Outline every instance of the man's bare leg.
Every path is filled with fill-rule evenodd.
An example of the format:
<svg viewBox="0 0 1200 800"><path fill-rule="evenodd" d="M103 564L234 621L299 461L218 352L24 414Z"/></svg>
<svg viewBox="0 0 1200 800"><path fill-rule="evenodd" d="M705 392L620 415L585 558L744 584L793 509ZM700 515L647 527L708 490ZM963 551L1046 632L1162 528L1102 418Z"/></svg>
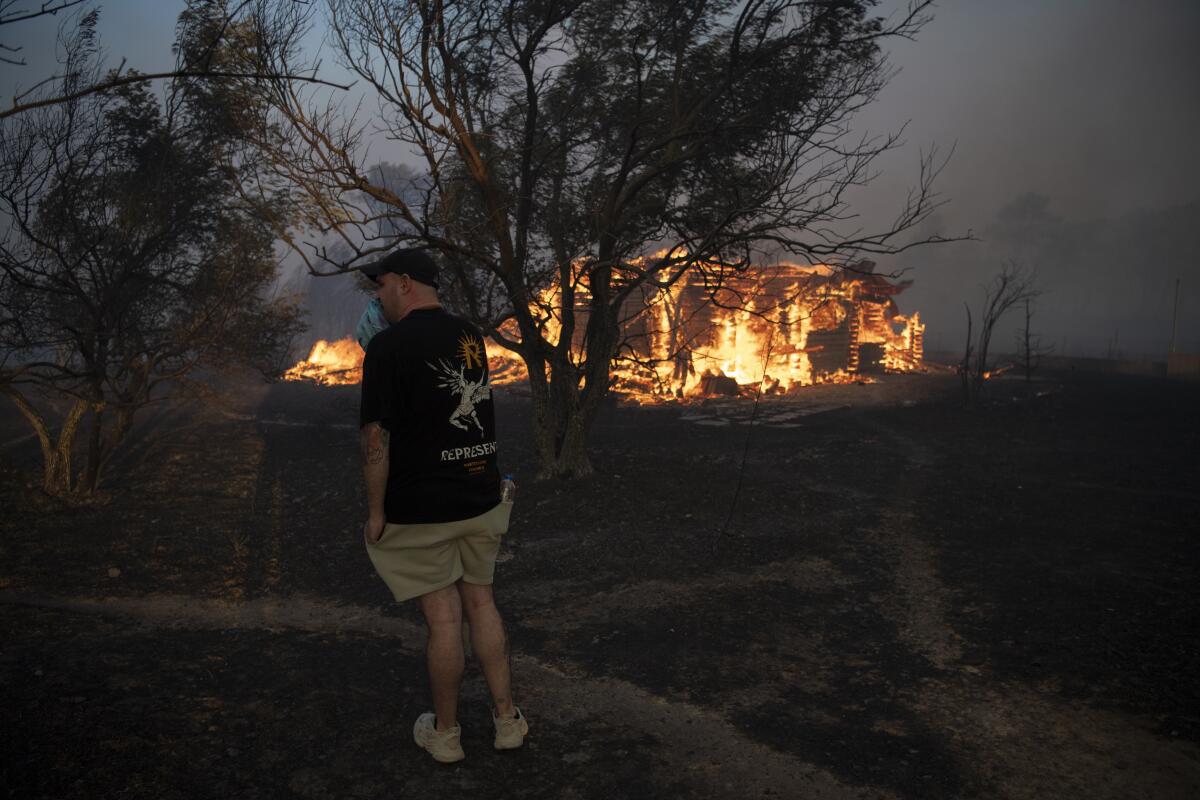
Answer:
<svg viewBox="0 0 1200 800"><path fill-rule="evenodd" d="M461 631L462 617L462 604L459 593L453 585L419 597L419 603L428 627L427 661L434 707L437 718L436 730L452 729L457 723L457 711L459 691L464 671L464 656Z"/></svg>
<svg viewBox="0 0 1200 800"><path fill-rule="evenodd" d="M472 647L479 661L498 716L503 717L512 717L514 713L511 691L511 671L507 638L501 617L495 605L491 586L473 584L460 580L457 585L470 627Z"/></svg>

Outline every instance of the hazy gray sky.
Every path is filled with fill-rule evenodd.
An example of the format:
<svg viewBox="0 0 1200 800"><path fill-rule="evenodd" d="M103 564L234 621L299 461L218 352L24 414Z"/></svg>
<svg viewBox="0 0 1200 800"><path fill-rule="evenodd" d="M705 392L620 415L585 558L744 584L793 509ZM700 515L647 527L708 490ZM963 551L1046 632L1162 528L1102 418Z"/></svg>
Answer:
<svg viewBox="0 0 1200 800"><path fill-rule="evenodd" d="M960 348L964 325L963 300L975 302L1002 260L1025 255L987 235L999 210L1021 194L1032 192L1048 197L1050 212L1064 221L1059 243L1032 257L1044 290L1037 326L1062 354L1164 357L1170 336L1176 279L1181 279L1177 347L1192 352L1200 351L1200 263L1187 214L1166 210L1191 203L1191 214L1200 213L1200 83L1200 3L1195 0L1149 0L1137 4L1113 0L945 0L917 41L894 43L891 59L899 72L876 103L859 117L861 128L888 131L907 121L906 147L879 162L884 174L855 199L867 220L884 220L914 179L917 149L934 143L956 151L936 186L948 203L938 214L944 232L972 231L984 241L916 251L883 265L912 267L913 288L898 299L903 310L919 309L929 324L928 343L941 349ZM1010 343L1012 323L1000 335L1002 347Z"/></svg>
<svg viewBox="0 0 1200 800"><path fill-rule="evenodd" d="M980 229L1000 207L1019 192L1036 191L1052 198L1060 212L1072 216L1105 216L1142 208L1172 205L1200 198L1200 150L1195 146L1200 124L1200 1L1172 0L944 0L917 41L894 43L892 61L900 71L876 104L864 112L859 123L872 130L886 130L911 119L905 137L909 145L899 158L888 159L887 170L870 193L875 199L894 194L912 177L916 148L932 143L957 149L938 186L952 202L945 218Z"/></svg>
<svg viewBox="0 0 1200 800"><path fill-rule="evenodd" d="M889 131L908 121L905 148L879 165L886 171L859 200L865 214L882 214L913 180L918 148L932 144L957 150L939 185L944 196L953 201L944 218L979 229L1011 197L1027 190L1046 194L1068 215L1101 216L1196 199L1200 182L1200 151L1195 144L1200 125L1200 2L1193 0L993 0L944 0L917 41L892 43L892 61L899 72L878 101L859 117L862 130ZM147 71L169 68L174 22L184 4L170 0L110 0L101 4L100 36L113 64L125 57L131 66ZM53 69L54 32L62 16L0 28L1 42L24 44L27 67L0 65L0 89L8 99L17 85L27 87ZM886 12L902 3L890 0L881 7Z"/></svg>
<svg viewBox="0 0 1200 800"><path fill-rule="evenodd" d="M858 128L883 133L908 123L904 147L878 162L883 175L854 198L867 226L889 219L915 178L919 150L935 143L945 151L957 148L937 187L948 204L938 215L945 232L985 231L1003 206L1022 193L1035 192L1049 197L1051 211L1068 222L1103 221L1200 201L1200 88L1200 0L944 0L917 41L892 44L892 63L900 71L876 103L860 116ZM1200 351L1200 259L1173 228L1166 234L1179 248L1142 257L1137 247L1122 240L1120 258L1076 251L1075 258L1099 259L1095 265L1038 264L1047 282L1046 319L1058 319L1051 335L1070 349L1094 354L1115 336L1137 353L1165 350L1168 327L1157 316L1169 313L1176 277L1183 278L1183 347ZM956 246L882 265L914 267L915 287L900 303L920 307L930 321L932 342L956 346L962 303L998 266L994 242ZM146 71L168 68L175 19L184 4L167 0L111 0L102 4L100 33L112 64L126 57L130 66ZM29 67L0 66L0 102L8 102L17 83L26 88L51 71L56 19L0 28L0 43L24 45ZM1145 306L1138 316L1113 323L1126 331L1096 331L1095 319L1112 319L1132 285ZM1072 284L1084 268L1104 276L1086 303ZM1123 225L1124 237L1137 239L1137 226ZM398 156L384 147L375 149L375 158ZM889 0L881 7L885 12L901 3ZM1069 327L1086 323L1090 330L1077 332ZM1144 258L1157 261L1148 271Z"/></svg>

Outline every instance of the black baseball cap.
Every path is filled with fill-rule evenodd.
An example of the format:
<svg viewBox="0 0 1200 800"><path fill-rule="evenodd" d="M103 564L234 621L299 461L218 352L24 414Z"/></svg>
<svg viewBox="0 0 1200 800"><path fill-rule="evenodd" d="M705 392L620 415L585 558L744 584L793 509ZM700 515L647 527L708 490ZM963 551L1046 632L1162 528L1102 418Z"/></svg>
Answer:
<svg viewBox="0 0 1200 800"><path fill-rule="evenodd" d="M438 288L438 266L425 250L418 248L403 248L394 251L376 261L358 268L364 274L375 282L382 273L389 272L400 275L406 274L415 280L433 287Z"/></svg>

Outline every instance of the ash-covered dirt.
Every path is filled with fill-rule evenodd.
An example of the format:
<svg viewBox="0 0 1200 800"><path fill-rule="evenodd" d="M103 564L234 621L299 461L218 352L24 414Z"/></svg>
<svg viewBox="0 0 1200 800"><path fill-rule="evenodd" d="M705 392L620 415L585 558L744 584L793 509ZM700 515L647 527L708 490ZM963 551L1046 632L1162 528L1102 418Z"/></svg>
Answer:
<svg viewBox="0 0 1200 800"><path fill-rule="evenodd" d="M495 585L512 637L517 698L533 726L526 749L493 753L486 693L478 668L468 667L461 711L468 760L451 768L435 764L411 743L411 723L427 706L420 618L412 604L396 607L362 549L355 387L237 384L218 399L148 416L97 502L69 506L38 499L25 483L36 479L37 449L11 408L0 423L0 583L3 791L10 798L448 797L1185 798L1200 796L1200 647L1195 636L1200 554L1193 528L1200 508L1200 384L1115 376L1051 375L1030 385L1008 378L993 383L991 404L963 410L952 375L888 376L877 384L815 387L798 396L645 407L611 403L593 433L594 478L535 482L528 401L517 389L497 390L503 471L516 473L520 493Z"/></svg>

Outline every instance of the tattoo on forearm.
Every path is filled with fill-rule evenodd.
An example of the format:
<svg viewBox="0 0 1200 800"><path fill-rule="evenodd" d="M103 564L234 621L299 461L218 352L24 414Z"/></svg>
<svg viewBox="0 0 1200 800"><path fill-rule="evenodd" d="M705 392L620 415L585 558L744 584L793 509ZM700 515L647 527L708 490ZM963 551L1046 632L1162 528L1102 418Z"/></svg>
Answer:
<svg viewBox="0 0 1200 800"><path fill-rule="evenodd" d="M390 432L375 423L371 423L363 429L360 439L361 460L364 465L376 465L382 463L387 457L390 438Z"/></svg>
<svg viewBox="0 0 1200 800"><path fill-rule="evenodd" d="M390 432L385 429L379 428L379 434L369 453L369 463L373 465L383 462L387 457L390 438Z"/></svg>

